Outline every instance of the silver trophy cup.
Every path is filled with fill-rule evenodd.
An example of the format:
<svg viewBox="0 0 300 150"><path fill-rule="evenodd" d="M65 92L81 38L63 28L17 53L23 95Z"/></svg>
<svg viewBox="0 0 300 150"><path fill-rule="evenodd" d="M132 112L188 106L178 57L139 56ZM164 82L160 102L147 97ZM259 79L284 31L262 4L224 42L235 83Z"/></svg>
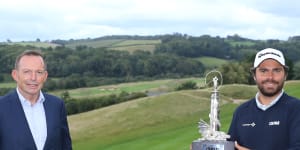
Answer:
<svg viewBox="0 0 300 150"><path fill-rule="evenodd" d="M219 80L217 76L214 76L212 80L213 86L213 88L211 96L211 104L209 117L210 119L210 124L207 123L201 119L200 118L199 127L199 132L202 136L202 138L197 139L192 142L192 150L234 150L234 142L226 140L231 137L230 136L223 132L219 131L221 125L219 119L219 102L220 102L219 98L219 94L218 90L220 86L218 84L218 80ZM220 72L216 71L210 71L206 76L206 80L210 73L218 73L222 81L222 76Z"/></svg>

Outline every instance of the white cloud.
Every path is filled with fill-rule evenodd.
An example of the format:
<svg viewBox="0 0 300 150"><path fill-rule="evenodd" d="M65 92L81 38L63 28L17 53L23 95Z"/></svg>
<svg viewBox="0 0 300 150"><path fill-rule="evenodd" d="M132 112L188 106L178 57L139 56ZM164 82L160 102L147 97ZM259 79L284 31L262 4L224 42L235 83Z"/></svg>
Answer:
<svg viewBox="0 0 300 150"><path fill-rule="evenodd" d="M167 34L177 32L197 36L205 34L209 34L213 36L224 36L236 34L246 37L256 39L286 39L290 36L294 36L300 34L300 30L297 30L300 24L298 17L300 16L300 9L297 9L299 1L282 2L278 0L246 0L242 1L236 0L146 0L75 0L8 0L1 0L0 5L0 41L5 41L6 39L17 40L34 40L39 37L42 40L63 39L92 38L107 35L129 34L132 35L146 35Z"/></svg>

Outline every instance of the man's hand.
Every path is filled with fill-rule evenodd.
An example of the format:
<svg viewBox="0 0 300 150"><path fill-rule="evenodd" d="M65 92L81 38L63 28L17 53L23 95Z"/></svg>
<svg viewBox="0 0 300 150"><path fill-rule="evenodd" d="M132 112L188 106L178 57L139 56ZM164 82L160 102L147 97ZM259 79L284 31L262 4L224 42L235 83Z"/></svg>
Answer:
<svg viewBox="0 0 300 150"><path fill-rule="evenodd" d="M247 148L239 145L236 140L235 143L235 148L239 150L251 150Z"/></svg>

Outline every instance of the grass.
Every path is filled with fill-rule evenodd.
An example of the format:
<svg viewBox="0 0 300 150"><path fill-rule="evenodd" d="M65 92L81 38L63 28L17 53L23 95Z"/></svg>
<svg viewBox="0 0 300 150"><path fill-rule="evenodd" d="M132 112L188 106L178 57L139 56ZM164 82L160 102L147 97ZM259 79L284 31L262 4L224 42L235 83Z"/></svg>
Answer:
<svg viewBox="0 0 300 150"><path fill-rule="evenodd" d="M139 50L144 51L153 52L155 48L155 45L129 45L131 46L126 46L112 47L108 49L123 51L128 51L129 53L133 53L135 51Z"/></svg>
<svg viewBox="0 0 300 150"><path fill-rule="evenodd" d="M255 95L257 91L257 89L255 85L251 86L242 84L232 84L228 85L225 85L220 88L220 92L225 96L229 97L233 99L249 99L253 97L253 95Z"/></svg>
<svg viewBox="0 0 300 150"><path fill-rule="evenodd" d="M125 40L119 39L113 39L109 40L95 40L91 41L93 40L87 41L78 41L74 43L66 44L66 47L72 48L76 48L76 46L82 45L86 45L86 46L95 48L100 47L110 47L115 44L123 41Z"/></svg>
<svg viewBox="0 0 300 150"><path fill-rule="evenodd" d="M138 50L153 52L155 50L155 46L158 44L162 43L161 42L160 40L125 40L111 46L109 49L124 51L127 51L131 53Z"/></svg>
<svg viewBox="0 0 300 150"><path fill-rule="evenodd" d="M67 90L72 98L79 98L94 97L113 94L118 94L122 92L126 92L130 93L135 92L158 91L166 92L171 91L172 91L183 82L190 80L195 82L199 84L203 84L203 79L201 78L186 78L182 79L176 79L162 80L150 81L131 83L127 83L112 85L94 87L82 88ZM60 90L56 91L50 93L59 96L66 90Z"/></svg>
<svg viewBox="0 0 300 150"><path fill-rule="evenodd" d="M156 134L160 134L164 132L174 132L174 130L182 128L188 128L191 124L195 124L199 118L199 115L190 115L196 113L203 113L207 111L200 111L208 108L204 107L209 104L209 99L194 96L195 92L187 91L183 94L180 92L176 92L157 97L146 98L135 101L131 101L110 107L93 111L89 113L85 113L78 115L70 116L70 127L73 137L71 137L75 140L74 149L81 149L88 148L85 146L91 146L87 149L108 149L120 146L123 144L130 144L124 149L132 149L129 147L135 147L135 144L131 145L131 141L140 140L144 138L145 143L149 138L157 136ZM81 121L87 119L91 121L88 123ZM147 145L146 143L145 148L148 149L153 149ZM163 142L160 139L159 142Z"/></svg>
<svg viewBox="0 0 300 150"><path fill-rule="evenodd" d="M162 42L159 40L124 40L120 42L113 45L113 47L123 46L136 45L154 45L159 44Z"/></svg>
<svg viewBox="0 0 300 150"><path fill-rule="evenodd" d="M300 87L300 83L297 79L297 81L289 81L286 83L284 88L287 93L295 97L296 97L300 98L300 93L299 91Z"/></svg>
<svg viewBox="0 0 300 150"><path fill-rule="evenodd" d="M216 68L228 62L227 60L213 57L199 57L201 58L197 58L205 67L206 68L211 69Z"/></svg>
<svg viewBox="0 0 300 150"><path fill-rule="evenodd" d="M93 150L97 150L101 149L106 150L133 149L158 150L172 149L177 150L188 149L192 141L200 137L198 131L197 124L200 118L208 121L209 108L210 102L210 90L206 89L191 90L172 92L160 96L143 98L84 113L70 116L68 118L73 142L74 150L81 150L86 149ZM221 104L220 108L221 130L225 132L228 130L233 112L238 105L232 102L232 96L243 100L254 96L256 90L256 86L238 85L225 85L220 90ZM287 93L291 93L297 94L296 97L300 98L296 91L299 89L300 81L287 81L285 88ZM240 94L236 91L247 91Z"/></svg>
<svg viewBox="0 0 300 150"><path fill-rule="evenodd" d="M85 45L86 46L95 48L104 47L109 49L116 50L127 51L131 53L137 50L147 51L152 52L154 51L156 45L161 43L161 40L133 40L115 39L112 39L108 40L85 40L73 42L71 42L65 45L67 47L75 49L77 46L81 46ZM17 42L7 43L10 44L15 44L25 46L29 45L30 46L46 48L50 47L54 48L61 45L47 42L25 41L27 42L23 41L24 42Z"/></svg>
<svg viewBox="0 0 300 150"><path fill-rule="evenodd" d="M0 83L0 88L15 88L16 87L16 83L14 82L6 82L4 83Z"/></svg>
<svg viewBox="0 0 300 150"><path fill-rule="evenodd" d="M27 41L25 42L18 42L8 43L13 45L15 44L25 46L32 46L36 47L45 48L51 47L54 48L61 45L53 43L45 42L39 42L31 41L33 42Z"/></svg>
<svg viewBox="0 0 300 150"><path fill-rule="evenodd" d="M155 49L155 45L156 45L162 42L159 40L131 40L117 39L113 39L111 40L101 40L85 41L81 41L74 43L67 44L66 46L72 48L76 48L76 46L83 45L87 45L85 46L96 48L101 47L105 47L109 49L116 50L120 50L124 51L133 52L137 50L149 51L151 52Z"/></svg>
<svg viewBox="0 0 300 150"><path fill-rule="evenodd" d="M116 150L125 149L164 150L169 149L176 150L189 149L189 145L201 135L198 132L198 122L200 118L208 121L208 116L210 108L210 99L211 89L199 89L195 90L190 90L171 92L158 96L148 97L126 102L111 106L79 114L68 116L71 135L72 137L74 150ZM221 100L220 113L221 130L225 132L228 130L233 112L239 104L233 103L233 99L237 99L246 100L253 97L257 90L255 85L250 86L248 85L233 84L231 85L225 85L220 88L220 96ZM147 82L140 82L106 86L97 87L97 88L112 87L117 87L123 90L133 91L146 90L151 90L163 88L172 88L187 80L197 81L198 83L203 84L203 79L197 78L188 78L177 80L162 80ZM285 91L291 95L300 98L299 91L300 85L300 81L287 81L285 85ZM70 90L71 93L75 91L79 95L89 96L85 93L93 88L86 88L86 91L79 92L81 89ZM12 83L4 83L8 86L12 86Z"/></svg>

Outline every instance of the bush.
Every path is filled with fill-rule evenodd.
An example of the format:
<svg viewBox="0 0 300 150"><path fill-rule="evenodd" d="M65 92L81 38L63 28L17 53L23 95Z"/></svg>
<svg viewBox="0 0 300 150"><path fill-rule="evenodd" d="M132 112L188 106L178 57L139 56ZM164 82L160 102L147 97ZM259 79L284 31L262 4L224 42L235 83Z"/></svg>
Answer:
<svg viewBox="0 0 300 150"><path fill-rule="evenodd" d="M71 98L68 92L67 91L62 94L62 98L64 99L68 115L75 114L88 111L99 108L108 106L126 101L132 100L135 99L142 97L146 97L147 96L145 93L139 92L135 93L131 93L123 92L118 95L113 94L111 95L95 98L75 99Z"/></svg>
<svg viewBox="0 0 300 150"><path fill-rule="evenodd" d="M197 89L197 83L192 81L187 81L183 83L174 90L180 91L178 90L196 89Z"/></svg>

